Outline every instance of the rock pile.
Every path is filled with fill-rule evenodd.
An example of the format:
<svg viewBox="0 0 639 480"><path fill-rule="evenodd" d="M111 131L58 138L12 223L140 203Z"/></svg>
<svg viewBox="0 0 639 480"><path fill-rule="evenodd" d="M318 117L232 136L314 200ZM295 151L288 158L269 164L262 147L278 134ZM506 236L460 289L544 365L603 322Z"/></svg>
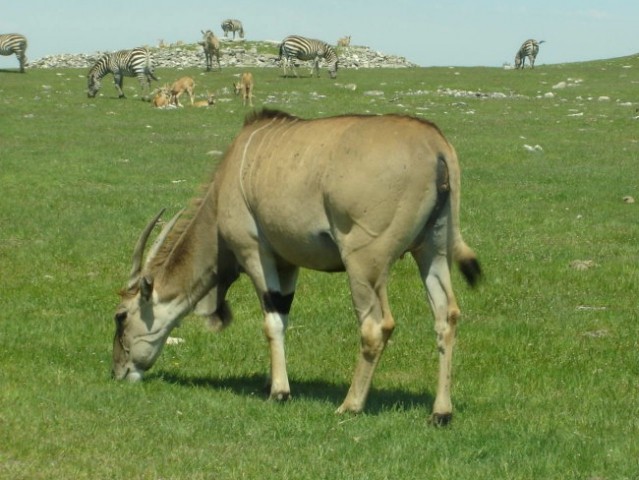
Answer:
<svg viewBox="0 0 639 480"><path fill-rule="evenodd" d="M386 54L376 51L374 51L367 47L363 46L342 47L338 53L339 57L339 64L340 68L399 68L416 67L419 66L409 61L404 57Z"/></svg>
<svg viewBox="0 0 639 480"><path fill-rule="evenodd" d="M220 59L222 67L279 67L278 57L277 53L262 53L266 52L276 52L278 42L236 42L224 41L222 45L222 55ZM351 46L338 49L339 63L340 68L396 68L417 67L403 57L381 53L364 46ZM196 44L185 44L159 48L150 48L156 68L189 68L205 65L204 55L200 46ZM30 62L29 68L89 68L103 55L108 52L96 52L92 54L64 54L47 56Z"/></svg>

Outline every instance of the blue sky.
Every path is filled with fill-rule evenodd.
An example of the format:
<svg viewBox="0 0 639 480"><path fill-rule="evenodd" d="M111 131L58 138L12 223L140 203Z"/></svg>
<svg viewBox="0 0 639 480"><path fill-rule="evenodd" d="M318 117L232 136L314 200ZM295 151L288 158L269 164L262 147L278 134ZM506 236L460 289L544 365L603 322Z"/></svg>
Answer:
<svg viewBox="0 0 639 480"><path fill-rule="evenodd" d="M570 62L630 55L639 52L639 0L592 1L588 0L478 0L474 1L388 0L324 0L315 2L282 0L250 1L244 0L208 1L186 0L111 0L99 2L83 0L11 0L3 4L0 19L0 33L21 32L29 38L28 58L35 59L51 54L108 51L144 45L156 45L161 38L168 43L180 40L189 43L200 40L200 30L210 28L221 37L220 23L225 17L238 18L243 21L249 40L280 40L289 34L300 34L335 43L339 37L351 34L353 44L366 45L381 52L404 56L409 60L423 66L498 66L512 61L517 48L527 37L545 41L538 56L537 64ZM12 67L16 58L0 57L0 68Z"/></svg>

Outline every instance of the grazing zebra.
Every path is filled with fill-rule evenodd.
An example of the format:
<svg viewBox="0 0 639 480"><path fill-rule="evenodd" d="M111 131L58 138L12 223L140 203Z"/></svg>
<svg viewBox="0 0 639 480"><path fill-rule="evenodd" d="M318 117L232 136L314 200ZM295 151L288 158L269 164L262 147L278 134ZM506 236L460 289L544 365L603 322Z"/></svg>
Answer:
<svg viewBox="0 0 639 480"><path fill-rule="evenodd" d="M203 37L202 41L198 42L203 48L205 56L206 62L206 67L207 71L210 71L212 67L212 61L214 55L216 57L219 69L221 72L220 53L220 43L218 38L214 34L211 30L207 30L206 32L202 30Z"/></svg>
<svg viewBox="0 0 639 480"><path fill-rule="evenodd" d="M245 38L244 37L244 30L242 24L242 22L236 19L227 19L222 22L221 27L224 33L224 37L228 37L228 32L233 32L233 39L234 41L236 32L238 32L241 39Z"/></svg>
<svg viewBox="0 0 639 480"><path fill-rule="evenodd" d="M282 62L285 77L287 74L287 70L291 65L292 60L296 58L305 61L311 60L314 62L312 72L315 71L318 78L319 76L319 64L320 58L324 58L328 65L329 76L335 79L338 66L338 59L334 49L328 44L322 41L314 39L310 39L300 36L292 35L285 38L280 45L279 50L279 58ZM298 75L296 69L293 68L296 78Z"/></svg>
<svg viewBox="0 0 639 480"><path fill-rule="evenodd" d="M20 64L20 72L23 73L25 72L26 57L25 53L27 48L27 38L20 34L0 34L0 55L7 56L15 54Z"/></svg>
<svg viewBox="0 0 639 480"><path fill-rule="evenodd" d="M545 41L543 40L539 42L533 39L528 39L522 44L515 57L515 69L524 68L526 56L528 58L531 68L534 68L535 59L539 51L539 45Z"/></svg>
<svg viewBox="0 0 639 480"><path fill-rule="evenodd" d="M151 79L158 80L155 76L151 56L149 52L146 48L141 47L130 50L123 50L104 55L91 68L87 76L88 82L88 97L91 98L95 97L101 86L101 81L103 77L110 73L114 75L114 83L120 99L125 97L122 87L124 76L137 77L144 91L143 100L149 100L148 93L150 87Z"/></svg>

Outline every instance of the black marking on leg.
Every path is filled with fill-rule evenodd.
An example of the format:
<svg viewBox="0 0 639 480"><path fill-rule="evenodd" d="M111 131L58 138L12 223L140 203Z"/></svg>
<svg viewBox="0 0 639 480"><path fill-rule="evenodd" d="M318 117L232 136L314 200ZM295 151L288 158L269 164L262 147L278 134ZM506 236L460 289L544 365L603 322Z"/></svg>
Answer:
<svg viewBox="0 0 639 480"><path fill-rule="evenodd" d="M288 295L283 295L279 292L271 291L267 291L263 296L263 302L265 311L269 313L275 312L284 315L288 315L293 301L294 296L294 292Z"/></svg>

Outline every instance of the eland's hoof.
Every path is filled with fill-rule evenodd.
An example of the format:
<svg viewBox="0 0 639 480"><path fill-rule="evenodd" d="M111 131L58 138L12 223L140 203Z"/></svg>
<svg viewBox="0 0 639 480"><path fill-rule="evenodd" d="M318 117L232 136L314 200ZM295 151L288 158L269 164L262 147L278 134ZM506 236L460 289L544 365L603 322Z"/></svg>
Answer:
<svg viewBox="0 0 639 480"><path fill-rule="evenodd" d="M346 401L345 402L341 404L335 412L337 414L346 414L344 413L358 414L362 412L363 410L363 406L350 403Z"/></svg>
<svg viewBox="0 0 639 480"><path fill-rule="evenodd" d="M282 391L280 392L271 392L269 399L275 401L279 402L283 402L289 400L290 396L290 392Z"/></svg>
<svg viewBox="0 0 639 480"><path fill-rule="evenodd" d="M429 423L434 426L439 427L444 427L448 426L451 422L453 417L453 413L433 413L429 419Z"/></svg>

